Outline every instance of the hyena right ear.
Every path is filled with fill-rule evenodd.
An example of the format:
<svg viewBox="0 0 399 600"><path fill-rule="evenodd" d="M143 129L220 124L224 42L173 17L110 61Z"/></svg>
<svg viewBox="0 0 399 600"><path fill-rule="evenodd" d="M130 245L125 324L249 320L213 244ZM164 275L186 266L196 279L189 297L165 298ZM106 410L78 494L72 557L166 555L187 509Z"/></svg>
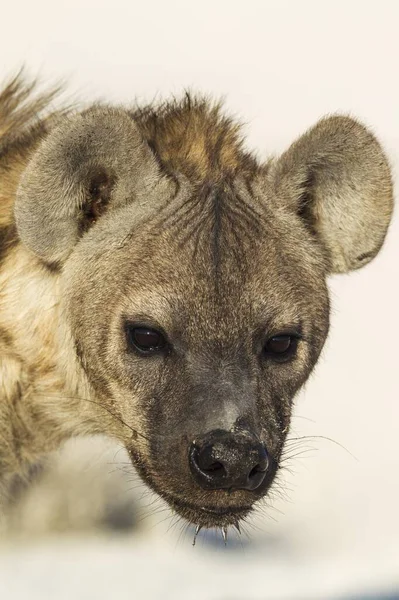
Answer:
<svg viewBox="0 0 399 600"><path fill-rule="evenodd" d="M15 216L18 233L23 243L47 264L61 264L66 260L80 237L103 212L130 202L160 181L161 177L155 157L132 119L121 109L100 106L70 117L64 117L61 122L38 147L21 178L15 204Z"/></svg>
<svg viewBox="0 0 399 600"><path fill-rule="evenodd" d="M393 206L393 190L389 164L380 143L366 127L351 117L337 115L323 118L291 145L285 153L272 164L268 174L276 204L298 215L319 244L328 260L328 271L332 273L345 272L362 267L375 257L383 244L391 218Z"/></svg>

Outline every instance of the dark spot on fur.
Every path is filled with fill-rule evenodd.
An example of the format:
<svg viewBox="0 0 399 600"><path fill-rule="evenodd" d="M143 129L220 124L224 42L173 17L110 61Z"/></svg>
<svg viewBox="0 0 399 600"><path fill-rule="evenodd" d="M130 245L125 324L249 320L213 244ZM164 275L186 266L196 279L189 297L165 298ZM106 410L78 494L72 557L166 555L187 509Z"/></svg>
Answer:
<svg viewBox="0 0 399 600"><path fill-rule="evenodd" d="M55 261L51 263L45 262L44 264L50 273L55 274L55 275L60 273L62 267L61 263L57 261L56 263Z"/></svg>
<svg viewBox="0 0 399 600"><path fill-rule="evenodd" d="M11 335L8 331L5 330L0 328L0 342L1 342L6 346L10 347L11 348L13 344L13 339Z"/></svg>
<svg viewBox="0 0 399 600"><path fill-rule="evenodd" d="M7 501L10 505L14 505L18 502L25 492L33 482L38 482L42 476L44 471L43 463L36 463L29 466L26 473L22 475L18 474L14 475L7 491Z"/></svg>
<svg viewBox="0 0 399 600"><path fill-rule="evenodd" d="M136 508L129 497L126 497L124 503L120 500L116 501L115 499L109 499L105 507L105 513L102 519L102 522L104 526L112 530L120 533L125 532L127 533L137 525L136 512Z"/></svg>
<svg viewBox="0 0 399 600"><path fill-rule="evenodd" d="M17 245L18 241L18 237L15 224L12 224L8 226L0 229L0 264L4 259L10 250Z"/></svg>

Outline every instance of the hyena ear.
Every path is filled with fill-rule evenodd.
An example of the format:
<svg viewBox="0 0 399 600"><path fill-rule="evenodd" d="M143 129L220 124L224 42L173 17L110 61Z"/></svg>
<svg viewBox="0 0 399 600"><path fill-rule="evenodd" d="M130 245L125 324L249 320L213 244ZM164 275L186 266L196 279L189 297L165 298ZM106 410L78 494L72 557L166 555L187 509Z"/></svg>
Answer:
<svg viewBox="0 0 399 600"><path fill-rule="evenodd" d="M361 267L373 259L382 246L391 218L393 207L393 193L390 169L382 148L372 133L354 119L344 116L330 116L322 119L301 137L278 159L272 163L268 176L271 180L273 192L281 206L282 202L302 218L311 232L317 237L329 261L329 273L345 272Z"/></svg>
<svg viewBox="0 0 399 600"><path fill-rule="evenodd" d="M18 233L23 243L48 264L61 264L67 259L77 241L82 235L102 213L130 202L155 185L161 178L156 160L148 145L143 139L134 121L121 109L106 107L95 107L79 114L63 118L61 122L38 147L22 175L15 203L15 216Z"/></svg>

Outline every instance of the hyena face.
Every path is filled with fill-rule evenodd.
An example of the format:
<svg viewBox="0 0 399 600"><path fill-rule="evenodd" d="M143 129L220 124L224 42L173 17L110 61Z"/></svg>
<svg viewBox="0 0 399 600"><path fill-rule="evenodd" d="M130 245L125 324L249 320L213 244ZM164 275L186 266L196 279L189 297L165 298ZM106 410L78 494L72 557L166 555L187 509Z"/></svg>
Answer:
<svg viewBox="0 0 399 600"><path fill-rule="evenodd" d="M68 299L68 315L85 369L100 398L138 433L123 440L145 480L187 518L203 525L225 524L237 521L268 488L274 477L289 424L292 396L307 377L320 352L328 327L328 303L321 262L311 258L316 246L306 238L298 217L275 217L237 180L218 188L182 189L146 221L131 228L132 207L121 209L117 223L108 218L83 240L66 268L64 297ZM120 224L130 223L127 237ZM291 243L283 243L287 233Z"/></svg>
<svg viewBox="0 0 399 600"><path fill-rule="evenodd" d="M121 439L144 480L184 517L201 526L225 526L237 523L268 490L276 474L289 425L293 397L312 370L326 339L329 317L326 274L356 268L368 262L381 248L392 210L392 192L388 166L377 140L360 124L343 116L325 119L296 142L281 158L261 167L241 151L231 126L204 105L165 108L155 128L150 126L157 116L98 107L61 121L36 150L21 179L15 206L16 223L20 239L59 279L62 326L70 331L74 352L95 402L116 418L107 432Z"/></svg>

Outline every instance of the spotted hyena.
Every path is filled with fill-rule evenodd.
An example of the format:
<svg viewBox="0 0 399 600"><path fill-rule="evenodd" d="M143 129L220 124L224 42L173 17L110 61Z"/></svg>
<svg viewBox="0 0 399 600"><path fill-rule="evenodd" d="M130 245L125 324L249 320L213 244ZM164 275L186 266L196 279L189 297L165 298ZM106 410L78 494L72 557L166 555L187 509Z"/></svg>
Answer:
<svg viewBox="0 0 399 600"><path fill-rule="evenodd" d="M40 96L18 77L3 88L0 101L0 474L5 485L15 473L21 474L72 435L105 434L123 443L142 479L188 521L204 527L236 525L268 491L276 475L289 426L293 398L314 367L327 336L329 324L328 274L357 269L372 260L383 244L392 211L392 187L389 167L382 148L372 133L353 118L337 115L323 118L279 156L262 163L243 149L239 125L225 116L218 105L199 97L128 109L99 103L77 111L47 111L51 94Z"/></svg>

